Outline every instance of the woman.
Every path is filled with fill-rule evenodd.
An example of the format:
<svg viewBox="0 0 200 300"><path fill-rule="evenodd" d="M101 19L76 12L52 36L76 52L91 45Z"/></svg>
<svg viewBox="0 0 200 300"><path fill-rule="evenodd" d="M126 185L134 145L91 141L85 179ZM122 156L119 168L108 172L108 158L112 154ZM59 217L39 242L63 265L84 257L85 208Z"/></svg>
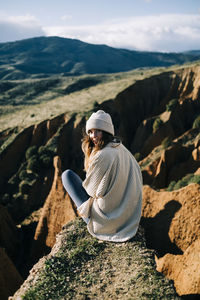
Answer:
<svg viewBox="0 0 200 300"><path fill-rule="evenodd" d="M128 240L136 234L138 228L141 215L142 197L142 177L139 165L133 156L121 142L117 141L114 137L114 128L110 115L101 110L91 115L86 124L86 135L82 142L82 148L85 155L85 163L86 177L83 182L73 171L69 170L65 171L62 175L63 184L68 193L77 206L79 213L87 223L87 227L90 234L102 240L117 242L123 242Z"/></svg>

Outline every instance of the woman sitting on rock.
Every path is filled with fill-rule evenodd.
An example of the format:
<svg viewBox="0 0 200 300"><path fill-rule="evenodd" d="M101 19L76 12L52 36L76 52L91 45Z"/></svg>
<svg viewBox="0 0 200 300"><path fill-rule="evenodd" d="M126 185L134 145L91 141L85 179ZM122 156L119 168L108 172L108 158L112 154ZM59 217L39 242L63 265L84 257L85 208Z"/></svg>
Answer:
<svg viewBox="0 0 200 300"><path fill-rule="evenodd" d="M79 176L70 170L66 170L62 175L62 181L66 190L76 205L80 214L86 222L89 233L101 240L116 242L123 242L128 240L136 234L138 228L141 215L142 197L142 177L139 165L133 156L123 144L114 138L114 128L110 115L101 110L91 115L86 124L86 135L83 139L82 144L82 148L85 155L85 163L86 177L83 183Z"/></svg>

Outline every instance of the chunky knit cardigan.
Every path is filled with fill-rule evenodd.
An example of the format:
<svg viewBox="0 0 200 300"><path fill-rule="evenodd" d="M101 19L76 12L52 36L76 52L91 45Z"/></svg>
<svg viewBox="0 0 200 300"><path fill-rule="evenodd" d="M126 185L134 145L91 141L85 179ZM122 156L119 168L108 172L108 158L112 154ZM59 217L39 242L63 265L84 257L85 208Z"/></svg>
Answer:
<svg viewBox="0 0 200 300"><path fill-rule="evenodd" d="M91 197L78 208L79 213L84 217L89 217L90 219L87 226L90 234L102 240L117 242L121 242L126 241L133 237L136 233L138 228L141 215L142 197L142 177L139 165L138 164L133 156L123 144L119 144L110 143L106 147L92 155L86 175L86 178L83 182L83 186L90 196Z"/></svg>

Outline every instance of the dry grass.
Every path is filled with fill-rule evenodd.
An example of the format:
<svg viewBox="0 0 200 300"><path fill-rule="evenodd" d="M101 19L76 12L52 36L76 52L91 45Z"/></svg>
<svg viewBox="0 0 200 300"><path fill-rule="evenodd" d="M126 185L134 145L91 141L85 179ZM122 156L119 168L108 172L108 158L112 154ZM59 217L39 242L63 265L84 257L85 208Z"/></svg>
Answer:
<svg viewBox="0 0 200 300"><path fill-rule="evenodd" d="M39 104L31 105L19 105L15 106L9 105L4 105L0 106L1 117L0 120L0 132L8 128L12 128L18 126L23 128L50 118L63 113L67 113L71 114L75 112L82 112L90 110L94 102L100 103L106 100L115 98L118 93L122 91L135 82L162 72L174 69L176 67L169 68L140 69L128 72L113 74L94 75L94 77L98 78L98 76L105 77L99 84L70 94L61 96L56 90L46 91L37 97L37 102L41 102ZM66 78L66 81L62 78L62 86L58 87L61 89L67 85L75 79Z"/></svg>

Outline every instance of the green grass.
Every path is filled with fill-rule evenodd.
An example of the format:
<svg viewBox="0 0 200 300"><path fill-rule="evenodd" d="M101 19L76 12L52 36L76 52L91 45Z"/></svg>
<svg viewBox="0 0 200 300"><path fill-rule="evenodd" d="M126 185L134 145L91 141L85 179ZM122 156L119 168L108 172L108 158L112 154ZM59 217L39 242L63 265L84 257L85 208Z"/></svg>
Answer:
<svg viewBox="0 0 200 300"><path fill-rule="evenodd" d="M76 219L74 222L65 227L60 236L59 243L57 240L57 248L52 250L52 254L47 257L34 276L34 285L31 277L23 288L23 300L64 299L148 299L180 299L175 292L172 283L162 275L155 270L154 252L146 248L143 232L141 227L135 238L128 242L124 243L112 243L99 241L91 236L87 231L85 223L80 219Z"/></svg>

